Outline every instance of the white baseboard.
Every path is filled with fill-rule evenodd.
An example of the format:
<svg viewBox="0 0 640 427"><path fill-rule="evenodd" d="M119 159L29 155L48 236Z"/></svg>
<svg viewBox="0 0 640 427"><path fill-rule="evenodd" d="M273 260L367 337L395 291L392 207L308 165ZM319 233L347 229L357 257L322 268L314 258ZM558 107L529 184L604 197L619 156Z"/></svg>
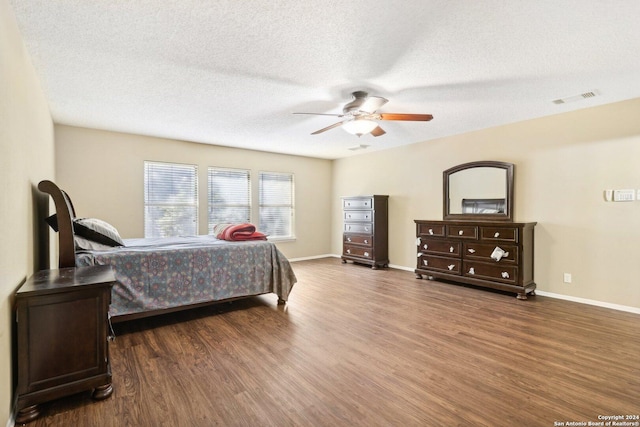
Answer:
<svg viewBox="0 0 640 427"><path fill-rule="evenodd" d="M610 303L594 300L571 296L549 292L543 291L536 289L536 294L542 296L559 299L580 303L590 305L622 311L638 314L640 314L640 308L633 307Z"/></svg>
<svg viewBox="0 0 640 427"><path fill-rule="evenodd" d="M325 258L330 257L335 257L335 255L331 254L323 254L325 255L320 255L307 257L293 258L287 259L291 262L294 262L310 260Z"/></svg>
<svg viewBox="0 0 640 427"><path fill-rule="evenodd" d="M599 301L549 292L536 289L536 294L542 296L570 301L588 305L590 305L622 311L636 314L640 314L640 308L633 307ZM329 257L340 258L342 255L332 254L326 254L312 257L300 258L289 260L292 261L298 261L325 258ZM390 268L406 271L414 272L414 268L392 264L388 264Z"/></svg>

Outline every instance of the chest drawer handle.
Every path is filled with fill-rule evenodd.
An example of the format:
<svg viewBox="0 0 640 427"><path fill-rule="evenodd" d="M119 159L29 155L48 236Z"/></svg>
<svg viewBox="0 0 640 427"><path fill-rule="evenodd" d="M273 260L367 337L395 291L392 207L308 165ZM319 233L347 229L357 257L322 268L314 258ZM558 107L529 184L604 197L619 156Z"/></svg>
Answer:
<svg viewBox="0 0 640 427"><path fill-rule="evenodd" d="M475 271L473 267L470 268L468 273L472 275L476 274L475 273Z"/></svg>
<svg viewBox="0 0 640 427"><path fill-rule="evenodd" d="M419 236L416 240L416 245L419 246L420 246L421 242L421 238Z"/></svg>
<svg viewBox="0 0 640 427"><path fill-rule="evenodd" d="M434 234L433 231L434 230L430 228L428 231L429 234L432 235Z"/></svg>
<svg viewBox="0 0 640 427"><path fill-rule="evenodd" d="M450 271L454 269L456 267L454 266L456 265L452 264L448 266L448 268Z"/></svg>
<svg viewBox="0 0 640 427"><path fill-rule="evenodd" d="M501 274L502 278L506 278L505 279L510 277L508 272L502 272Z"/></svg>
<svg viewBox="0 0 640 427"><path fill-rule="evenodd" d="M469 247L468 252L472 254L476 252L476 250L471 248L470 249Z"/></svg>
<svg viewBox="0 0 640 427"><path fill-rule="evenodd" d="M451 254L452 253L454 252L454 248L452 245L449 250Z"/></svg>
<svg viewBox="0 0 640 427"><path fill-rule="evenodd" d="M364 239L364 243L367 244L369 243L367 239Z"/></svg>
<svg viewBox="0 0 640 427"><path fill-rule="evenodd" d="M418 252L417 255L417 257L419 257L423 256L423 253L422 252Z"/></svg>
<svg viewBox="0 0 640 427"><path fill-rule="evenodd" d="M347 237L347 242L351 242L352 241L350 237Z"/></svg>
<svg viewBox="0 0 640 427"><path fill-rule="evenodd" d="M364 252L364 256L367 257L369 256L369 253L368 252Z"/></svg>
<svg viewBox="0 0 640 427"><path fill-rule="evenodd" d="M494 234L494 238L497 238L501 235L499 234L501 233L497 232Z"/></svg>
<svg viewBox="0 0 640 427"><path fill-rule="evenodd" d="M424 244L423 247L425 250L428 249L428 245L426 244Z"/></svg>
<svg viewBox="0 0 640 427"><path fill-rule="evenodd" d="M349 255L351 253L350 249L347 249L348 250L346 251Z"/></svg>
<svg viewBox="0 0 640 427"><path fill-rule="evenodd" d="M463 230L459 230L458 234L461 236L465 233L464 232Z"/></svg>
<svg viewBox="0 0 640 427"><path fill-rule="evenodd" d="M427 266L428 266L428 260L423 260L424 265Z"/></svg>
<svg viewBox="0 0 640 427"><path fill-rule="evenodd" d="M366 231L369 231L370 230L369 227L364 227L365 232Z"/></svg>

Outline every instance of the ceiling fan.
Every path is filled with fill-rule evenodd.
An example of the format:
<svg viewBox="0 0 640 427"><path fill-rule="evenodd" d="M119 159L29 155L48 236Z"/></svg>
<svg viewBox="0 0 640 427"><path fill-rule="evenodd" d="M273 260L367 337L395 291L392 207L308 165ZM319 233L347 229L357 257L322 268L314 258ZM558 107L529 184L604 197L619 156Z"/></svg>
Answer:
<svg viewBox="0 0 640 427"><path fill-rule="evenodd" d="M315 113L297 112L292 114L322 115L339 117L344 118L344 120L313 132L312 135L316 135L337 127L341 126L348 132L359 136L370 133L375 137L383 135L387 133L378 125L377 121L382 120L411 121L429 121L434 118L431 114L380 113L375 112L389 101L384 98L376 96L369 96L367 92L361 91L356 91L352 93L354 99L343 107L343 114L335 114Z"/></svg>

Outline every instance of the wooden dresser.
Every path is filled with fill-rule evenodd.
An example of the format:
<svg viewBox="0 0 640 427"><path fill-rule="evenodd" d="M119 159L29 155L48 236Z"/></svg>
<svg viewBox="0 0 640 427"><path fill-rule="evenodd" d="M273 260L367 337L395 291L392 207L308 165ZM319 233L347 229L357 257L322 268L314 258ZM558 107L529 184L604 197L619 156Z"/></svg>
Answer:
<svg viewBox="0 0 640 427"><path fill-rule="evenodd" d="M93 390L92 397L98 400L108 398L113 392L107 340L108 334L108 311L111 298L111 288L116 280L110 266L93 266L52 270L44 270L36 273L16 292L17 352L17 423L26 423L38 417L40 413L39 404L87 390Z"/></svg>
<svg viewBox="0 0 640 427"><path fill-rule="evenodd" d="M342 197L343 213L343 245L342 262L345 263L349 260L358 263L369 265L374 269L381 267L387 267L389 262L388 255L388 195L383 195Z"/></svg>
<svg viewBox="0 0 640 427"><path fill-rule="evenodd" d="M416 226L417 266L415 271L417 279L425 276L430 279L434 278L517 293L517 299L526 299L528 294L534 295L536 286L533 273L534 228L536 223L497 222L479 221L439 221L415 220Z"/></svg>

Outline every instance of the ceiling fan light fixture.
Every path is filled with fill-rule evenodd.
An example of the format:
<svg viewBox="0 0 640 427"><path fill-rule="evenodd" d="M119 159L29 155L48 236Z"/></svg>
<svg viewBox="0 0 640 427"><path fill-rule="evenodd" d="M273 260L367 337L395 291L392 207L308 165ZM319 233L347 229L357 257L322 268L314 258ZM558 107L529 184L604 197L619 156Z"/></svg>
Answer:
<svg viewBox="0 0 640 427"><path fill-rule="evenodd" d="M359 136L369 133L375 129L379 125L376 121L365 119L354 118L354 119L343 123L342 128L349 133Z"/></svg>

